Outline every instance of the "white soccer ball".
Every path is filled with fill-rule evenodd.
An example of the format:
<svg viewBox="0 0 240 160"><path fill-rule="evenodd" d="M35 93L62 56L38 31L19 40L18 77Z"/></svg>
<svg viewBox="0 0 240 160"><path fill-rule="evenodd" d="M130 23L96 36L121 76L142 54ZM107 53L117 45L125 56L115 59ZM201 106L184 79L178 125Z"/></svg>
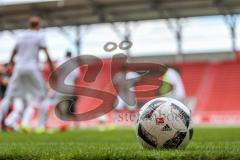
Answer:
<svg viewBox="0 0 240 160"><path fill-rule="evenodd" d="M166 149L170 149L185 148L191 139L193 134L192 122L191 119L191 113L189 109L185 105L175 99L163 97L161 98L157 98L150 101L145 104L141 109L139 113L137 122L137 126L136 130L138 139L144 148Z"/></svg>

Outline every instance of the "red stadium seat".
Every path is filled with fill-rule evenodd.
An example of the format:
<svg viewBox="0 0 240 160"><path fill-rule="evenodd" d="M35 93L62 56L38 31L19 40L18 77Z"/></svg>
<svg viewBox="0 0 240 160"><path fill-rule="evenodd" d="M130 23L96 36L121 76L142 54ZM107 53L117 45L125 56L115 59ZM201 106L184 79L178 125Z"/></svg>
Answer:
<svg viewBox="0 0 240 160"><path fill-rule="evenodd" d="M224 62L217 63L203 62L186 62L173 65L179 69L182 76L185 87L187 97L195 97L197 101L194 111L194 115L199 123L225 123L231 122L236 123L240 123L240 118L238 118L240 113L240 109L238 105L240 97L240 61L228 61ZM115 94L115 90L111 83L111 77L110 73L111 65L111 60L107 59L108 60L104 60L104 64L103 68L96 81L92 83L87 83L80 79L78 85L92 88L104 91ZM82 96L78 98L77 107L77 112L81 113L92 110L99 105L101 101L97 99ZM81 68L82 72L82 78L87 68Z"/></svg>

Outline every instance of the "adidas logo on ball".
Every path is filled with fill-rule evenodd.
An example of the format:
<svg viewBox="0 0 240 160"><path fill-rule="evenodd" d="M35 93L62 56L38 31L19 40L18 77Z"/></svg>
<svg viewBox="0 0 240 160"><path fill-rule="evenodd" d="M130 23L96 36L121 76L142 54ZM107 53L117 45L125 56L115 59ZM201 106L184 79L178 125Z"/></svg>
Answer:
<svg viewBox="0 0 240 160"><path fill-rule="evenodd" d="M162 131L171 131L172 129L172 127L171 129L167 123L162 129Z"/></svg>
<svg viewBox="0 0 240 160"><path fill-rule="evenodd" d="M167 123L162 129L162 131L171 131L172 130Z"/></svg>

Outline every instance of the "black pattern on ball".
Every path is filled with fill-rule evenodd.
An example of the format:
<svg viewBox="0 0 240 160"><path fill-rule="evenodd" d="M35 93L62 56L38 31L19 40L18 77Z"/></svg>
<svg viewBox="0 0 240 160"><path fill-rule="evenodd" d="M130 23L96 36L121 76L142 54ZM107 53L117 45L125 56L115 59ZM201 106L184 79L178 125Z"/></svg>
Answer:
<svg viewBox="0 0 240 160"><path fill-rule="evenodd" d="M164 143L163 147L167 149L174 149L178 148L178 147L182 142L186 136L187 134L187 132L177 132L174 137L170 139Z"/></svg>
<svg viewBox="0 0 240 160"><path fill-rule="evenodd" d="M140 123L138 127L138 132L137 132L139 137L146 143L151 146L155 148L157 147L157 139L144 129L144 128Z"/></svg>

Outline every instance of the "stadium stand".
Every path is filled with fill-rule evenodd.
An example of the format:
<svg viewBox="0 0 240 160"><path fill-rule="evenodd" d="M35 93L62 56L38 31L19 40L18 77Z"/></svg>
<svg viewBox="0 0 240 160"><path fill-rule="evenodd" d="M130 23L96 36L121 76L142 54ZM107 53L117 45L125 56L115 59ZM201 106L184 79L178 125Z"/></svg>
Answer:
<svg viewBox="0 0 240 160"><path fill-rule="evenodd" d="M186 96L190 97L192 96L196 96L198 93L201 83L204 78L204 73L205 73L208 66L208 63L206 62L190 62L188 63L176 64L176 67L179 68L180 71L183 79L184 85L186 92Z"/></svg>
<svg viewBox="0 0 240 160"><path fill-rule="evenodd" d="M238 115L240 114L240 109L238 105L240 97L240 76L239 71L240 65L240 61L226 60L227 61L213 62L202 61L200 62L187 62L177 63L173 65L179 69L182 76L185 87L187 97L194 97L196 100L196 104L194 108L193 113L194 119L197 124L233 124L240 123L240 119ZM87 83L83 81L83 77L88 67L82 67L81 69L82 77L79 79L78 86L83 86L111 93L115 95L116 93L114 87L110 84L111 74L110 70L111 68L111 62L109 59L105 59L103 68L100 73L96 81L91 83ZM98 106L101 102L101 100L83 96L80 96L77 102L77 113L83 113L91 110ZM48 121L51 123L48 123L50 127L55 127L51 124L57 125L61 125L65 123L60 120L52 113ZM88 122L90 123L81 124L81 126L87 125L87 127L96 125L97 120L92 120ZM45 67L43 72L46 78L47 78L49 74L48 67ZM111 117L111 112L108 116ZM34 124L36 122L33 120ZM53 121L56 123L52 123Z"/></svg>
<svg viewBox="0 0 240 160"><path fill-rule="evenodd" d="M238 74L240 66L240 62L234 61L225 61L223 62L214 63L208 62L187 62L175 64L180 70L182 75L185 86L187 97L195 97L197 102L194 111L194 116L197 123L222 123L224 120L224 123L232 123L233 121L239 123L239 119L236 117L239 115L240 109L238 106L238 101L240 98L240 92L239 94L240 86L240 75ZM88 87L109 92L115 94L113 86L108 87L110 78L110 60L105 60L104 67L99 76L96 82L92 83L86 83L81 80L78 85L84 85ZM101 101L92 98L84 97L80 97L77 104L79 113L85 112L95 108Z"/></svg>
<svg viewBox="0 0 240 160"><path fill-rule="evenodd" d="M196 97L197 102L195 107L194 114L197 117L201 117L197 119L197 123L206 122L206 116L209 123L212 121L216 122L224 119L225 123L229 123L235 120L234 115L239 115L240 110L238 106L238 99L240 99L240 92L239 94L240 86L240 75L238 74L240 66L240 62L234 61L226 61L224 62L213 63L207 62L187 62L176 65L181 71L186 91L188 97ZM105 70L103 74L105 78L98 77L102 81L90 87L92 87L100 89L104 89L107 81L106 77L110 77L110 75L106 74L109 71ZM79 107L85 107L89 106L93 106L94 101L86 101L88 100L80 97L78 104ZM226 119L226 115L230 115L233 117ZM218 119L214 119L214 117L217 118L216 115L219 115Z"/></svg>
<svg viewBox="0 0 240 160"><path fill-rule="evenodd" d="M240 110L238 105L238 101L240 97L240 92L239 94L240 86L239 82L240 78L239 71L240 63L235 61L225 61L227 62L222 62L215 64L210 64L205 74L206 80L203 82L198 95L197 96L197 104L195 114L198 115L198 121L204 123L224 123L222 124L229 123L239 123L239 119L238 117Z"/></svg>

